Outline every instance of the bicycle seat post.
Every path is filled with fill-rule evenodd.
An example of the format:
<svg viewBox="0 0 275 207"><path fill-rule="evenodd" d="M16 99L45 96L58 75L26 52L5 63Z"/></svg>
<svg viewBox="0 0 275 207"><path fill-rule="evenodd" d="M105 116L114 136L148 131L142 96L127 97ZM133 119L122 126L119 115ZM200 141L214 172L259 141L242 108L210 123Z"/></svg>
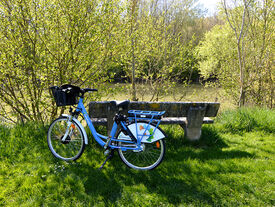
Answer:
<svg viewBox="0 0 275 207"><path fill-rule="evenodd" d="M69 109L69 113L72 114L73 112L73 110L71 106Z"/></svg>

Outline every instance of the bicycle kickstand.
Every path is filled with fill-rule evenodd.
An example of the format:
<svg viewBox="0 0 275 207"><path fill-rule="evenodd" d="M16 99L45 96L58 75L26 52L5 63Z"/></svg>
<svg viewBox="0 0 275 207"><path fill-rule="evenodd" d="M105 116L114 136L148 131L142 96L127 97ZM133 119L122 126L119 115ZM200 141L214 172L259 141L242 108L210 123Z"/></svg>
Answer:
<svg viewBox="0 0 275 207"><path fill-rule="evenodd" d="M104 166L107 162L107 161L113 157L114 153L114 149L112 149L108 156L103 163L99 169L100 170L102 170Z"/></svg>

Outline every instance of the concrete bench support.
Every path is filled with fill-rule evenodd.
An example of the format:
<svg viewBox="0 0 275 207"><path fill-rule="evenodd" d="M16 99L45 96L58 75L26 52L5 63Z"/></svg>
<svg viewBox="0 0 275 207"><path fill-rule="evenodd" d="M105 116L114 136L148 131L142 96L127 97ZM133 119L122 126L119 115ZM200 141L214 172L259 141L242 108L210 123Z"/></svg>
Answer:
<svg viewBox="0 0 275 207"><path fill-rule="evenodd" d="M220 104L218 103L203 103L195 102L197 103L181 102L130 102L129 107L125 107L123 112L127 115L127 111L131 109L142 110L162 111L166 111L162 120L160 124L179 124L184 129L185 133L185 137L190 140L198 140L201 135L201 130L202 124L210 124L214 121L208 117L216 117ZM111 129L113 122L113 118L116 113L119 110L106 100L105 102L90 102L89 107L89 114L93 121L94 125L106 125L109 133Z"/></svg>
<svg viewBox="0 0 275 207"><path fill-rule="evenodd" d="M201 134L201 129L203 122L203 118L204 120L206 106L201 106L195 107L191 106L188 111L186 125L184 125L185 135L186 138L190 140L197 140L200 138Z"/></svg>

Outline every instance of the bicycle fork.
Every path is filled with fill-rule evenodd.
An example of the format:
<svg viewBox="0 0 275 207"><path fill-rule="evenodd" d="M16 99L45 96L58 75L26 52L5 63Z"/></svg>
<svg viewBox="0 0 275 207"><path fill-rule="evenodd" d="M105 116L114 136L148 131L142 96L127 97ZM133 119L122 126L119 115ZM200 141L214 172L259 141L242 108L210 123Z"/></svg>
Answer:
<svg viewBox="0 0 275 207"><path fill-rule="evenodd" d="M68 117L67 128L65 133L62 139L60 140L63 142L65 142L68 136L71 137L72 134L75 127L72 122L72 117L70 114Z"/></svg>

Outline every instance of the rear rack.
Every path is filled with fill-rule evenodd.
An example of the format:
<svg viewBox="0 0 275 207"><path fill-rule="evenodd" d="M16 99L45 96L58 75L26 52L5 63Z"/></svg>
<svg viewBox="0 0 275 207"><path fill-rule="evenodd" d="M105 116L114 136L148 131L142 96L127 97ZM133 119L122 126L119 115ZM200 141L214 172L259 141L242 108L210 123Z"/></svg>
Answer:
<svg viewBox="0 0 275 207"><path fill-rule="evenodd" d="M155 131L159 125L161 121L162 115L166 112L164 111L151 111L133 110L129 110L128 113L128 119L131 123L132 122L134 121L136 126L136 136L139 142L141 141L143 137L148 137L149 141L154 135ZM145 129L144 132L140 133L139 134L138 125L138 121L144 121L149 122L143 128ZM145 132L149 132L151 123L154 123L154 128L153 132L147 133Z"/></svg>
<svg viewBox="0 0 275 207"><path fill-rule="evenodd" d="M166 112L164 111L150 111L134 110L130 110L128 111L129 117L132 117L144 119L152 119L154 120L161 119L163 114Z"/></svg>

